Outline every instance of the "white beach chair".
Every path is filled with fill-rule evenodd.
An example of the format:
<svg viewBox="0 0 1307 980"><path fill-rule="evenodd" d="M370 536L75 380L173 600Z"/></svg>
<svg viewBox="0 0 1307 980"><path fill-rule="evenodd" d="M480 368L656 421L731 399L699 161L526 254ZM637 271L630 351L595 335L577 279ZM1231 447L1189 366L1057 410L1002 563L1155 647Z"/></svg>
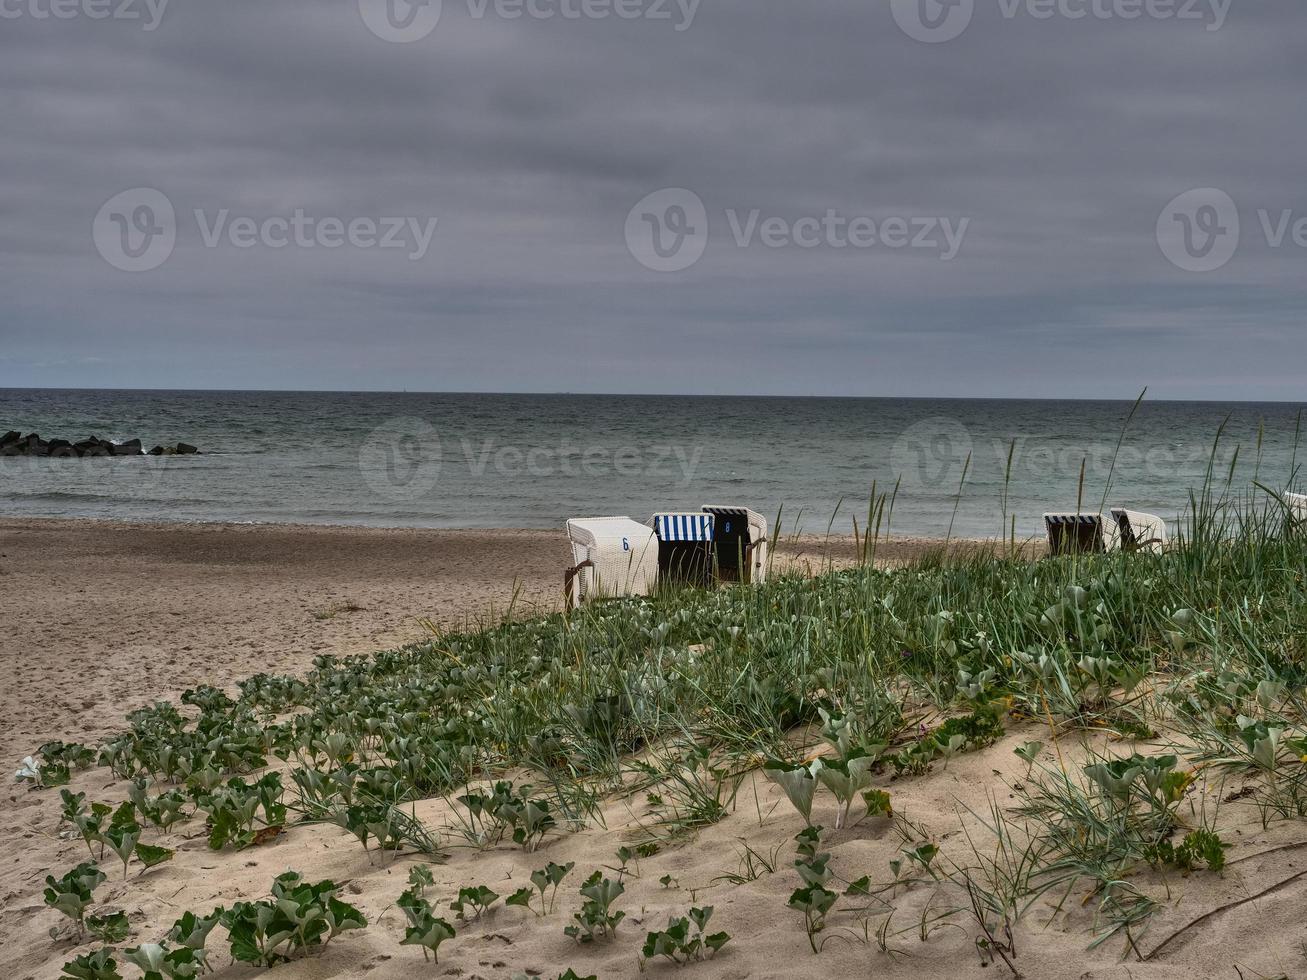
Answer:
<svg viewBox="0 0 1307 980"><path fill-rule="evenodd" d="M1104 521L1102 514L1089 514L1069 512L1043 514L1048 540L1048 550L1050 555L1091 552L1098 553L1113 551L1119 547L1119 532L1115 522Z"/></svg>
<svg viewBox="0 0 1307 980"><path fill-rule="evenodd" d="M1119 508L1113 508L1111 514L1118 530L1121 549L1132 552L1146 552L1160 554L1165 550L1167 539L1166 523L1163 519L1155 515Z"/></svg>
<svg viewBox="0 0 1307 980"><path fill-rule="evenodd" d="M569 608L578 608L582 603L598 598L650 594L656 583L658 572L658 546L652 529L627 517L568 519L566 526L571 545L574 564L565 573L564 588Z"/></svg>
<svg viewBox="0 0 1307 980"><path fill-rule="evenodd" d="M1281 494L1282 501L1287 509L1287 522L1291 530L1307 527L1307 495L1287 491Z"/></svg>
<svg viewBox="0 0 1307 980"><path fill-rule="evenodd" d="M725 580L756 584L764 583L767 574L769 541L767 520L760 514L744 507L734 506L706 505L701 510L715 517L714 540L719 577Z"/></svg>
<svg viewBox="0 0 1307 980"><path fill-rule="evenodd" d="M658 539L658 573L661 582L676 582L708 588L714 584L715 549L714 544L715 517L711 514L700 512L668 512L652 515L650 525Z"/></svg>

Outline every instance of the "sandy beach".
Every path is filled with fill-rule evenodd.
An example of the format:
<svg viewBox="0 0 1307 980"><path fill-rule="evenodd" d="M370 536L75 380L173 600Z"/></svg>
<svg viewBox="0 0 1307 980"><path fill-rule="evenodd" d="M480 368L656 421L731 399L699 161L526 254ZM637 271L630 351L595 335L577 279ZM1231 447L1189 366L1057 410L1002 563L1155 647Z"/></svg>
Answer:
<svg viewBox="0 0 1307 980"><path fill-rule="evenodd" d="M205 525L153 526L44 520L0 522L0 582L11 612L4 634L3 749L11 767L51 737L95 743L121 725L125 712L204 682L224 686L259 671L303 673L317 654L366 653L422 638L430 628L449 629L513 613L554 610L565 551L562 535L538 531L437 531ZM339 881L373 925L337 941L327 953L276 968L286 978L508 977L521 971L554 978L567 966L602 977L673 976L676 968L639 963L637 940L694 904L716 906L715 928L729 929L733 945L717 960L691 968L696 977L886 976L1002 976L1001 965L982 966L967 928L940 927L922 944L917 921L931 914L925 891L904 897L885 953L853 918L831 929L821 957L812 956L785 900L792 889L791 839L804 825L776 787L754 772L745 777L730 815L686 842L635 864L626 880L626 943L583 949L562 934L580 880L570 881L559 911L543 918L505 907L461 927L435 967L402 945L404 917L392 906L416 857L373 858L337 826L295 826L265 847L217 853L208 850L202 823L192 819L162 838L178 855L161 868L123 880L120 868L95 896L98 907L126 910L133 929L126 946L159 938L181 911L263 897L273 876L290 868ZM1118 946L1085 954L1088 912L1076 910L1045 929L1034 915L1020 932L1023 975L1068 980L1233 977L1232 961L1249 967L1245 976L1295 976L1307 963L1293 936L1306 887L1297 879L1278 885L1301 861L1295 824L1281 821L1265 831L1250 817L1239 821L1230 871L1167 882L1176 901L1158 916L1143 953L1205 912L1227 908L1203 931L1183 931L1167 948L1166 962L1118 962ZM10 782L0 828L0 976L52 980L65 960L96 947L76 939L41 899L41 881L87 858L85 844L58 823L58 791L31 791ZM448 855L434 869L434 899L447 903L461 886L477 881L505 896L546 860L576 863L579 870L608 866L649 815L639 796L613 798L587 829L550 839L538 855L504 844L484 854L448 838ZM1001 781L1018 782L1024 769L1012 750L1026 739L1048 737L1040 722L1011 728L999 743L894 787L894 807L940 841L958 845ZM882 875L903 844L887 819L871 817L824 839L840 867ZM783 562L816 569L853 560L852 541L800 541L782 548ZM74 775L73 789L110 803L124 798L125 784L94 768ZM762 854L781 854L778 872L732 884L747 846ZM433 828L449 822L449 803L429 799L414 811ZM932 543L908 540L881 550L890 563L921 554ZM224 952L218 959L220 978L251 978L257 971L229 965ZM1217 806L1225 787L1203 787L1202 798ZM834 816L827 802L814 817L829 826Z"/></svg>
<svg viewBox="0 0 1307 980"><path fill-rule="evenodd" d="M65 520L0 520L0 591L13 611L0 639L0 654L11 681L0 693L0 708L6 720L0 740L3 758L16 762L50 737L91 742L122 726L125 712L203 683L224 687L253 674L305 671L319 654L367 654L430 636L426 621L445 631L513 615L560 609L562 571L569 554L564 533L538 530L439 530L216 524L144 524ZM790 542L779 548L778 562L813 569L854 560L854 541L836 536ZM936 543L906 538L880 547L886 561L910 558Z"/></svg>

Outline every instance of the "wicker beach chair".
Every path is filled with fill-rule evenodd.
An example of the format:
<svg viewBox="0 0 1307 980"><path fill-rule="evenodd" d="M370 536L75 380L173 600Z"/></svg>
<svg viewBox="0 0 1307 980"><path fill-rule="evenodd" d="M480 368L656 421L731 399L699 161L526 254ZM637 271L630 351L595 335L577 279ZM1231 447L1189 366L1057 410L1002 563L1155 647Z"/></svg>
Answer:
<svg viewBox="0 0 1307 980"><path fill-rule="evenodd" d="M656 583L658 572L658 547L652 529L627 517L569 519L566 524L574 563L565 573L564 588L568 606L573 609L596 598L650 594Z"/></svg>
<svg viewBox="0 0 1307 980"><path fill-rule="evenodd" d="M1078 553L1101 553L1114 550L1119 546L1119 533L1115 523L1105 521L1101 514L1067 513L1045 513L1044 519L1048 540L1049 555L1058 555Z"/></svg>
<svg viewBox="0 0 1307 980"><path fill-rule="evenodd" d="M714 537L715 518L712 514L697 512L675 512L654 514L649 523L658 540L658 574L661 582L675 582L707 588L713 585L715 560Z"/></svg>
<svg viewBox="0 0 1307 980"><path fill-rule="evenodd" d="M766 580L769 542L767 520L760 514L744 507L734 506L706 505L701 509L715 518L714 531L714 546L719 578L724 581L738 581L751 584L760 584Z"/></svg>
<svg viewBox="0 0 1307 980"><path fill-rule="evenodd" d="M1301 530L1307 526L1307 495L1287 491L1281 494L1282 501L1286 509L1287 526L1290 531Z"/></svg>
<svg viewBox="0 0 1307 980"><path fill-rule="evenodd" d="M1120 508L1113 508L1111 513L1119 533L1120 546L1123 550L1131 552L1146 552L1159 554L1164 551L1167 539L1166 522L1158 516Z"/></svg>

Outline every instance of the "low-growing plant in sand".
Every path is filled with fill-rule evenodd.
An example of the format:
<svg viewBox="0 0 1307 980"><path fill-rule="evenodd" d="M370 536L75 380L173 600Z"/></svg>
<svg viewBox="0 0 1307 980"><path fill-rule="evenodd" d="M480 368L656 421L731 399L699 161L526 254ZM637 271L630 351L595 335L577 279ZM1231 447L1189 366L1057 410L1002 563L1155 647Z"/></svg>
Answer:
<svg viewBox="0 0 1307 980"><path fill-rule="evenodd" d="M511 781L500 781L495 783L489 792L470 791L456 800L466 809L466 817L459 816L461 822L458 828L468 840L479 847L489 846L499 842L510 830L513 841L528 851L534 851L547 832L557 825L548 800L529 797L530 785L515 788Z"/></svg>
<svg viewBox="0 0 1307 980"><path fill-rule="evenodd" d="M1187 873L1204 866L1211 871L1218 874L1224 869L1226 860L1225 851L1231 846L1222 840L1218 834L1207 828L1200 828L1186 834L1178 845L1169 839L1162 840L1145 849L1145 855L1151 864L1157 865L1164 864L1173 866Z"/></svg>
<svg viewBox="0 0 1307 980"><path fill-rule="evenodd" d="M485 885L461 887L457 896L450 904L449 908L456 913L456 918L460 920L466 919L470 915L474 918L479 918L485 912L492 907L500 896Z"/></svg>
<svg viewBox="0 0 1307 980"><path fill-rule="evenodd" d="M612 909L613 903L624 893L624 884L604 878L601 871L595 871L580 888L580 894L583 900L581 909L573 915L573 924L565 927L564 934L581 943L589 943L599 939L609 939L615 934L617 926L625 916L625 912Z"/></svg>
<svg viewBox="0 0 1307 980"><path fill-rule="evenodd" d="M63 818L77 827L93 858L102 859L106 852L116 855L123 864L125 878L133 855L147 870L174 858L174 851L166 847L141 842L142 829L136 818L136 804L129 800L114 808L94 802L88 811L84 804L85 794L81 793L74 795L63 789ZM95 848L98 843L98 856Z"/></svg>
<svg viewBox="0 0 1307 980"><path fill-rule="evenodd" d="M745 768L717 761L707 747L693 743L672 746L652 752L648 759L634 760L630 767L649 785L657 787L657 793L650 793L648 799L655 817L648 829L654 840L685 835L697 829L715 824L724 818L733 806L745 773Z"/></svg>
<svg viewBox="0 0 1307 980"><path fill-rule="evenodd" d="M1000 709L995 705L985 703L966 715L947 719L939 726L906 746L889 758L899 775L920 775L925 773L936 759L943 758L946 762L959 753L988 747L1002 737L1004 731Z"/></svg>
<svg viewBox="0 0 1307 980"><path fill-rule="evenodd" d="M86 910L93 900L94 890L108 878L93 862L83 862L58 879L49 874L45 879L44 902L46 906L60 912L76 924L79 932L84 930Z"/></svg>
<svg viewBox="0 0 1307 980"><path fill-rule="evenodd" d="M542 916L552 913L560 884L574 868L574 861L563 865L550 862L546 867L532 872L530 878L534 890L526 887L520 888L506 899L506 905L524 907ZM538 893L540 908L538 912L531 904L533 897Z"/></svg>
<svg viewBox="0 0 1307 980"><path fill-rule="evenodd" d="M283 788L279 772L269 772L252 784L240 777L233 777L223 785L209 792L196 794L196 807L206 813L210 847L218 851L230 844L241 849L257 842L261 835L276 836L287 821L287 809L282 800Z"/></svg>
<svg viewBox="0 0 1307 980"><path fill-rule="evenodd" d="M407 880L410 887L419 896L423 896L426 889L434 886L434 875L429 865L418 864L410 868Z"/></svg>
<svg viewBox="0 0 1307 980"><path fill-rule="evenodd" d="M838 894L824 887L833 878L829 865L831 853L820 851L822 831L821 826L809 826L795 837L797 853L794 866L803 884L791 894L787 904L790 908L800 912L803 916L804 929L813 952L820 952L817 937L826 927L826 917L838 898Z"/></svg>
<svg viewBox="0 0 1307 980"><path fill-rule="evenodd" d="M680 966L715 956L730 940L730 935L725 932L707 934L707 925L714 911L712 905L700 908L691 908L687 916L669 918L666 929L649 932L642 948L642 956L646 961L661 956Z"/></svg>
<svg viewBox="0 0 1307 980"><path fill-rule="evenodd" d="M129 798L135 806L138 813L151 824L167 833L176 823L188 818L187 808L192 802L181 790L173 789L157 794L148 793L149 783L142 778L133 781L129 789Z"/></svg>
<svg viewBox="0 0 1307 980"><path fill-rule="evenodd" d="M422 948L424 960L431 958L438 962L438 949L442 943L454 938L456 934L454 927L442 918L436 916L431 905L418 891L416 887L411 887L401 894L397 903L404 913L408 923L401 945L414 945Z"/></svg>
<svg viewBox="0 0 1307 980"><path fill-rule="evenodd" d="M166 943L179 945L166 953L165 961L175 965L179 977L186 976L185 969L191 965L196 966L200 973L209 972L207 944L209 935L222 918L225 910L220 907L202 916L188 910L176 920L166 936ZM180 952L185 949L189 954Z"/></svg>
<svg viewBox="0 0 1307 980"><path fill-rule="evenodd" d="M93 953L82 954L65 963L62 969L62 977L72 980L124 980L118 969L118 964L114 957L115 951L111 948L103 948Z"/></svg>
<svg viewBox="0 0 1307 980"><path fill-rule="evenodd" d="M143 980L190 980L207 972L207 965L202 952L185 946L170 949L166 943L146 943L123 951L124 960L138 967L143 973Z"/></svg>
<svg viewBox="0 0 1307 980"><path fill-rule="evenodd" d="M801 913L803 917L803 927L813 953L818 953L821 949L816 937L826 928L826 917L834 905L838 897L836 893L819 884L808 884L792 893L787 903L789 907Z"/></svg>
<svg viewBox="0 0 1307 980"><path fill-rule="evenodd" d="M239 902L221 913L221 921L228 933L232 958L239 962L268 967L326 945L344 931L366 928L367 920L357 908L338 899L338 886L328 880L309 884L298 873L291 871L276 877L271 888L272 899L255 902Z"/></svg>

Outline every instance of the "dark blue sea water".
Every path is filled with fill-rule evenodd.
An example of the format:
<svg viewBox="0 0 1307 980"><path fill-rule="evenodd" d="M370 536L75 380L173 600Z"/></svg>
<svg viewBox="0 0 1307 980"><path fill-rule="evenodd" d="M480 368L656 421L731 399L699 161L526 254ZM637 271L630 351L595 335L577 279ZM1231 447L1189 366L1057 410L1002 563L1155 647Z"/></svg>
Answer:
<svg viewBox="0 0 1307 980"><path fill-rule="evenodd" d="M354 393L0 390L0 430L39 431L44 438L141 438L146 446L185 440L205 451L198 457L62 460L0 459L0 515L108 518L124 520L275 522L437 527L559 527L568 516L626 514L642 520L657 509L696 509L704 503L746 504L772 518L783 508L785 530L849 532L854 518L863 525L873 481L881 493L899 485L891 519L894 532L921 536L990 536L1002 533L1005 509L1021 536L1040 533L1045 509L1098 510L1111 475L1106 502L1176 516L1214 460L1217 483L1286 485L1300 462L1297 404L1144 402L1123 431L1131 402Z"/></svg>

